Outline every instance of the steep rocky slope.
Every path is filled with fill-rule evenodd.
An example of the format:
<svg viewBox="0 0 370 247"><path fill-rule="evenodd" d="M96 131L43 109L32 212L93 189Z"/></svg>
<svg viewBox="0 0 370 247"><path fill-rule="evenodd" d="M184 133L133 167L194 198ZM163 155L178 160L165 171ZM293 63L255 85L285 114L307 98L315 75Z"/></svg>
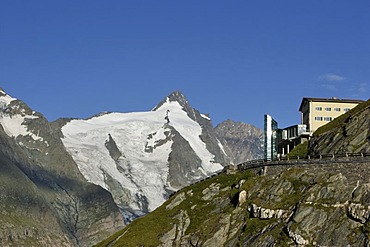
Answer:
<svg viewBox="0 0 370 247"><path fill-rule="evenodd" d="M230 153L230 157L232 157L232 162L235 164L239 164L246 161L250 160L261 159L263 158L263 131L255 126L245 123L239 122L235 122L231 120L226 120L215 127L217 137L221 142L228 153Z"/></svg>
<svg viewBox="0 0 370 247"><path fill-rule="evenodd" d="M310 155L321 154L333 154L356 153L370 153L370 99L354 108L350 111L317 130L314 134L314 137L310 140L308 149Z"/></svg>
<svg viewBox="0 0 370 247"><path fill-rule="evenodd" d="M98 186L88 183L81 174L72 158L66 151L60 139L61 133L53 128L51 124L39 113L35 112L20 100L10 97L0 88L0 242L0 246L89 246L124 226L122 217L109 192Z"/></svg>
<svg viewBox="0 0 370 247"><path fill-rule="evenodd" d="M370 246L370 161L364 163L340 164L341 163L268 167L266 176L258 176L253 171L231 174L223 174L185 188L174 195L163 205L152 213L134 222L96 246Z"/></svg>

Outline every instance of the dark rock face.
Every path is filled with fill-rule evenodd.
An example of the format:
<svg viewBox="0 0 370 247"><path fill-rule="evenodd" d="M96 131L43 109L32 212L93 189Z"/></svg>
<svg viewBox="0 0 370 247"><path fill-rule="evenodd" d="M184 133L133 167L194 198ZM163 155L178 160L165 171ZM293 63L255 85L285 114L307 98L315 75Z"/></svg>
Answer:
<svg viewBox="0 0 370 247"><path fill-rule="evenodd" d="M98 186L89 183L83 178L71 156L66 151L60 139L61 133L59 129L55 129L41 114L33 111L25 104L18 100L13 100L8 104L4 104L0 117L4 121L13 121L11 125L7 125L7 132L0 124L0 191L0 246L90 246L124 226L123 219L109 192ZM24 129L28 133L14 136L9 136L10 127L18 129ZM15 122L19 118L24 118L23 123ZM2 92L1 96L5 97L6 93Z"/></svg>
<svg viewBox="0 0 370 247"><path fill-rule="evenodd" d="M122 155L121 151L119 150L116 144L116 143L110 134L108 135L108 139L105 143L105 145L107 149L108 150L110 155L113 160L117 161Z"/></svg>
<svg viewBox="0 0 370 247"><path fill-rule="evenodd" d="M368 107L353 116L351 114L345 121L344 125L337 127L318 136L314 136L309 143L309 155L324 154L332 154L355 153L370 153L370 108Z"/></svg>
<svg viewBox="0 0 370 247"><path fill-rule="evenodd" d="M157 133L157 132L152 133L147 136L147 141L145 147L145 152L152 153L156 148L161 146L163 145L172 139L171 129L172 131L173 129L172 127L168 125L164 125L163 128L165 128L164 134L166 137L167 138L157 140L155 141L155 145L151 146L150 144L149 146L149 141L155 137L156 137Z"/></svg>
<svg viewBox="0 0 370 247"><path fill-rule="evenodd" d="M170 154L168 159L169 165L169 171L168 182L173 188L180 189L190 184L198 179L203 178L204 174L201 173L199 169L197 169L201 167L201 161L189 144L172 126L168 126L173 136L172 152Z"/></svg>
<svg viewBox="0 0 370 247"><path fill-rule="evenodd" d="M263 159L263 133L261 129L257 128L252 125L240 122L235 122L231 120L227 120L217 125L215 129L217 137L220 140L224 147L233 159L232 160L234 164L238 164L250 160L259 159Z"/></svg>

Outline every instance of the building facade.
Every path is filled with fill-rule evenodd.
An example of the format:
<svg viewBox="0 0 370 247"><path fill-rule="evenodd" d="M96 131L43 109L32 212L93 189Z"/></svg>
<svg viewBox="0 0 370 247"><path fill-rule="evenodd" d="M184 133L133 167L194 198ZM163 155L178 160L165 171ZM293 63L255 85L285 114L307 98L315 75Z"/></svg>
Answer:
<svg viewBox="0 0 370 247"><path fill-rule="evenodd" d="M278 144L278 156L284 156L290 152L292 150L298 145L305 142L305 141L310 140L309 139L311 135L307 130L307 126L304 124L297 124L299 125L294 125L280 130L281 134L281 137Z"/></svg>
<svg viewBox="0 0 370 247"><path fill-rule="evenodd" d="M302 100L299 110L302 116L302 124L305 124L307 127L307 131L312 133L320 127L324 125L339 116L350 110L356 106L365 101L359 100L344 99L330 98L306 98L305 96Z"/></svg>

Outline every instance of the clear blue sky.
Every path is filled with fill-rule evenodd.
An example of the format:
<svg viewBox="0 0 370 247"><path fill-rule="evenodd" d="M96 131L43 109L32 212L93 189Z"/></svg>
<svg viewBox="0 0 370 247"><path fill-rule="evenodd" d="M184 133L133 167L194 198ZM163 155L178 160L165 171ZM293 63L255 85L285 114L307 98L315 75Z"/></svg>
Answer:
<svg viewBox="0 0 370 247"><path fill-rule="evenodd" d="M365 99L370 98L370 1L316 0L308 1L286 0L255 1L239 0L228 1L178 0L131 0L90 1L67 0L62 1L38 0L34 1L0 0L0 86L11 95L24 101L35 110L41 112L51 121L61 117L72 117L85 118L103 111L114 111L125 112L149 110L172 91L181 90L192 106L204 113L209 113L215 125L227 119L249 123L262 128L264 113L272 115L282 128L300 122L300 115L298 110L302 97L329 97Z"/></svg>

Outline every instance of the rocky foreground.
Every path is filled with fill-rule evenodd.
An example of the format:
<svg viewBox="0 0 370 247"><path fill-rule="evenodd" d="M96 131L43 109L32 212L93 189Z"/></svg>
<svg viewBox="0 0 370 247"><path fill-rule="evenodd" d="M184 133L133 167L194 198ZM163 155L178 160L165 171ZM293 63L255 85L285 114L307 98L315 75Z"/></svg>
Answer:
<svg viewBox="0 0 370 247"><path fill-rule="evenodd" d="M134 222L97 246L290 246L295 245L312 246L370 246L370 161L359 163L310 165L269 167L265 176L255 175L258 171L230 174L225 173L197 184L188 187L180 191L158 209L152 213Z"/></svg>

